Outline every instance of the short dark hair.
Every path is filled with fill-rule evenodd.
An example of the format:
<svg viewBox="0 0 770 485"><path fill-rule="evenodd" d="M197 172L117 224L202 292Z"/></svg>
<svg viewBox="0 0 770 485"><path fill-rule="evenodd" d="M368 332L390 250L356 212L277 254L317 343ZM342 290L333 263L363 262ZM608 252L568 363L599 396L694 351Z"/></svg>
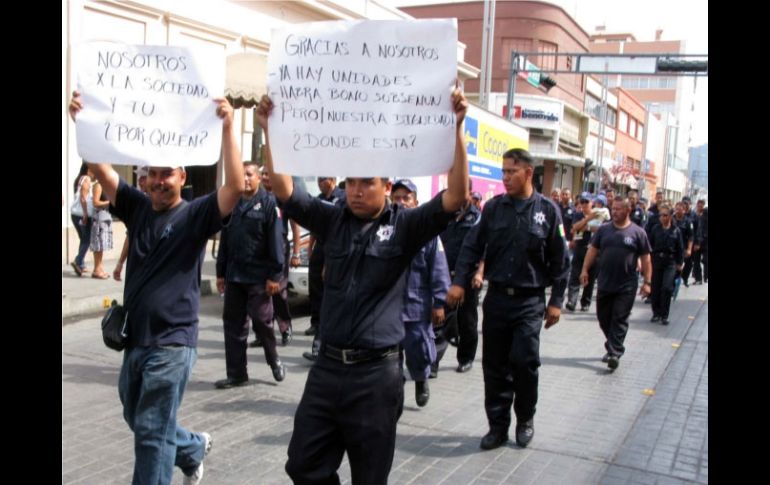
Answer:
<svg viewBox="0 0 770 485"><path fill-rule="evenodd" d="M534 161L532 157L528 151L524 149L518 148L514 148L505 152L502 156L503 159L509 158L514 160L514 162L518 162L525 163L529 165L532 165Z"/></svg>
<svg viewBox="0 0 770 485"><path fill-rule="evenodd" d="M629 200L626 198L622 196L615 196L613 199L613 203L615 202L619 202L623 203L626 208L629 209L633 209Z"/></svg>
<svg viewBox="0 0 770 485"><path fill-rule="evenodd" d="M247 161L244 161L243 164L244 168L248 166L256 166L259 170L260 166L259 163L256 161L251 160Z"/></svg>

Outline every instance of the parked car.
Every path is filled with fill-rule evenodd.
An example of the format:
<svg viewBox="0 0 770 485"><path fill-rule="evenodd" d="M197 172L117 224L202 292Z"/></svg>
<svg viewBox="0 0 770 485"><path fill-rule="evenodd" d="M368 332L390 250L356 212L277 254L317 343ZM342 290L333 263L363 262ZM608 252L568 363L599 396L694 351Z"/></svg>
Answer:
<svg viewBox="0 0 770 485"><path fill-rule="evenodd" d="M289 267L288 284L288 289L290 293L305 296L309 296L309 278L308 274L309 260L309 244L310 234L305 228L301 228L300 245L300 264L297 268ZM294 251L291 233L291 228L289 238L292 254L298 252Z"/></svg>

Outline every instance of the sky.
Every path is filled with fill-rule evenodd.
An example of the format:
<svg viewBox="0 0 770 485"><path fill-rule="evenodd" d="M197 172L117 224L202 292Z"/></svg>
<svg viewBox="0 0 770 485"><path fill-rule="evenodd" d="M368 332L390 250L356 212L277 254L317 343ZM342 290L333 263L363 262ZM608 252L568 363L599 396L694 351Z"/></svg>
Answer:
<svg viewBox="0 0 770 485"><path fill-rule="evenodd" d="M596 26L605 25L607 33L631 32L638 41L651 41L655 39L655 30L663 29L662 40L685 40L685 54L708 54L708 0L545 0L561 7L580 24L588 34L594 34ZM708 142L708 77L699 77L696 84L694 120L691 146L697 146ZM396 6L424 4L449 3L454 0L381 0L385 3ZM500 3L505 0L496 0Z"/></svg>

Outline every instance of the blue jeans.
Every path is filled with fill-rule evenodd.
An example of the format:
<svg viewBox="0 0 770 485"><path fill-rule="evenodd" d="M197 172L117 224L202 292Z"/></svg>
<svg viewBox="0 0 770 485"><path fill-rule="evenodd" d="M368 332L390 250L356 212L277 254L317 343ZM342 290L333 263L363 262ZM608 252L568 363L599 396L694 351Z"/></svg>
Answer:
<svg viewBox="0 0 770 485"><path fill-rule="evenodd" d="M84 259L89 248L90 244L91 224L90 219L86 226L82 225L82 217L71 215L72 221L79 238L79 246L77 255L75 258L75 263L81 268L85 268L85 263Z"/></svg>
<svg viewBox="0 0 770 485"><path fill-rule="evenodd" d="M205 450L202 436L190 432L177 424L176 417L188 379L197 356L196 348L180 346L162 347L136 347L125 351L123 364L121 369L118 388L121 401L124 407L124 418L134 433L135 462L132 484L171 484L174 465L179 466L186 475L192 474L203 459Z"/></svg>

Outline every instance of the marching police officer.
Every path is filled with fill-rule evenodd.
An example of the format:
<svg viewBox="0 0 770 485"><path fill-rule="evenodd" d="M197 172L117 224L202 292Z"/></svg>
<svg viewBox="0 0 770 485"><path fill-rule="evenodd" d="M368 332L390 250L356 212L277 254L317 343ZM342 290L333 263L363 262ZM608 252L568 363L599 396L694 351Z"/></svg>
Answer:
<svg viewBox="0 0 770 485"><path fill-rule="evenodd" d="M266 147L266 158L274 193L283 205L285 214L321 237L325 244L324 292L319 330L321 345L317 360L309 372L302 398L296 411L286 470L294 483L339 483L337 469L347 451L353 484L386 484L394 455L397 422L403 408L404 391L400 361L400 344L405 334L402 315L406 282L405 271L416 254L426 243L440 234L468 196L468 164L463 135L463 122L468 104L461 92L456 88L452 95L452 105L456 116L454 161L448 176L448 188L420 207L409 209L385 202L392 183L384 177L346 178L346 207L327 204L295 187L290 177L274 173L268 136ZM268 135L267 117L274 105L267 96L263 96L257 114L258 123Z"/></svg>
<svg viewBox="0 0 770 485"><path fill-rule="evenodd" d="M260 186L260 176L255 162L244 163L245 189L241 199L232 214L230 223L222 229L221 242L216 264L217 286L220 293L224 292L224 305L223 314L227 379L216 381L215 386L221 390L246 384L248 380L246 351L249 328L248 314L252 321L264 348L266 359L276 381L282 381L285 376L285 368L278 358L275 336L273 330L273 315L272 296L279 292L284 263L281 222L278 217L275 198Z"/></svg>
<svg viewBox="0 0 770 485"><path fill-rule="evenodd" d="M456 371L462 373L470 370L476 355L478 340L478 305L479 289L473 288L469 283L465 288L465 301L457 310L458 339L457 346L457 358L458 364ZM454 277L457 259L465 237L473 226L477 224L481 216L481 212L470 199L450 222L446 230L441 233L441 239L444 249L451 278ZM444 337L443 330L439 330L436 341L437 353L437 359L431 370L433 378L438 370L438 365L448 346L448 342Z"/></svg>
<svg viewBox="0 0 770 485"><path fill-rule="evenodd" d="M644 209L639 206L639 201L638 192L635 190L630 190L627 195L628 200L632 207L632 211L630 215L631 221L640 227L644 228L646 224L647 220L647 215Z"/></svg>
<svg viewBox="0 0 770 485"><path fill-rule="evenodd" d="M558 322L567 281L569 263L560 210L553 201L536 192L532 184L533 168L531 155L524 149L511 149L503 154L503 183L507 192L485 203L480 223L472 229L466 238L457 261L456 274L447 296L448 305L462 301L465 287L474 274L474 266L484 257L489 288L483 304L483 370L485 385L485 407L490 429L481 442L481 449L492 449L500 446L508 440L512 403L517 418L516 441L519 446L526 447L534 435L534 417L537 398L539 355L539 337L543 319L547 329ZM553 284L552 293L546 309L545 288Z"/></svg>
<svg viewBox="0 0 770 485"><path fill-rule="evenodd" d="M664 325L670 324L668 319L671 300L673 295L676 272L682 270L684 250L682 234L679 228L672 223L672 208L666 204L661 204L658 211L659 223L652 230L649 240L652 251L652 276L651 295L653 315L650 322L660 322Z"/></svg>

